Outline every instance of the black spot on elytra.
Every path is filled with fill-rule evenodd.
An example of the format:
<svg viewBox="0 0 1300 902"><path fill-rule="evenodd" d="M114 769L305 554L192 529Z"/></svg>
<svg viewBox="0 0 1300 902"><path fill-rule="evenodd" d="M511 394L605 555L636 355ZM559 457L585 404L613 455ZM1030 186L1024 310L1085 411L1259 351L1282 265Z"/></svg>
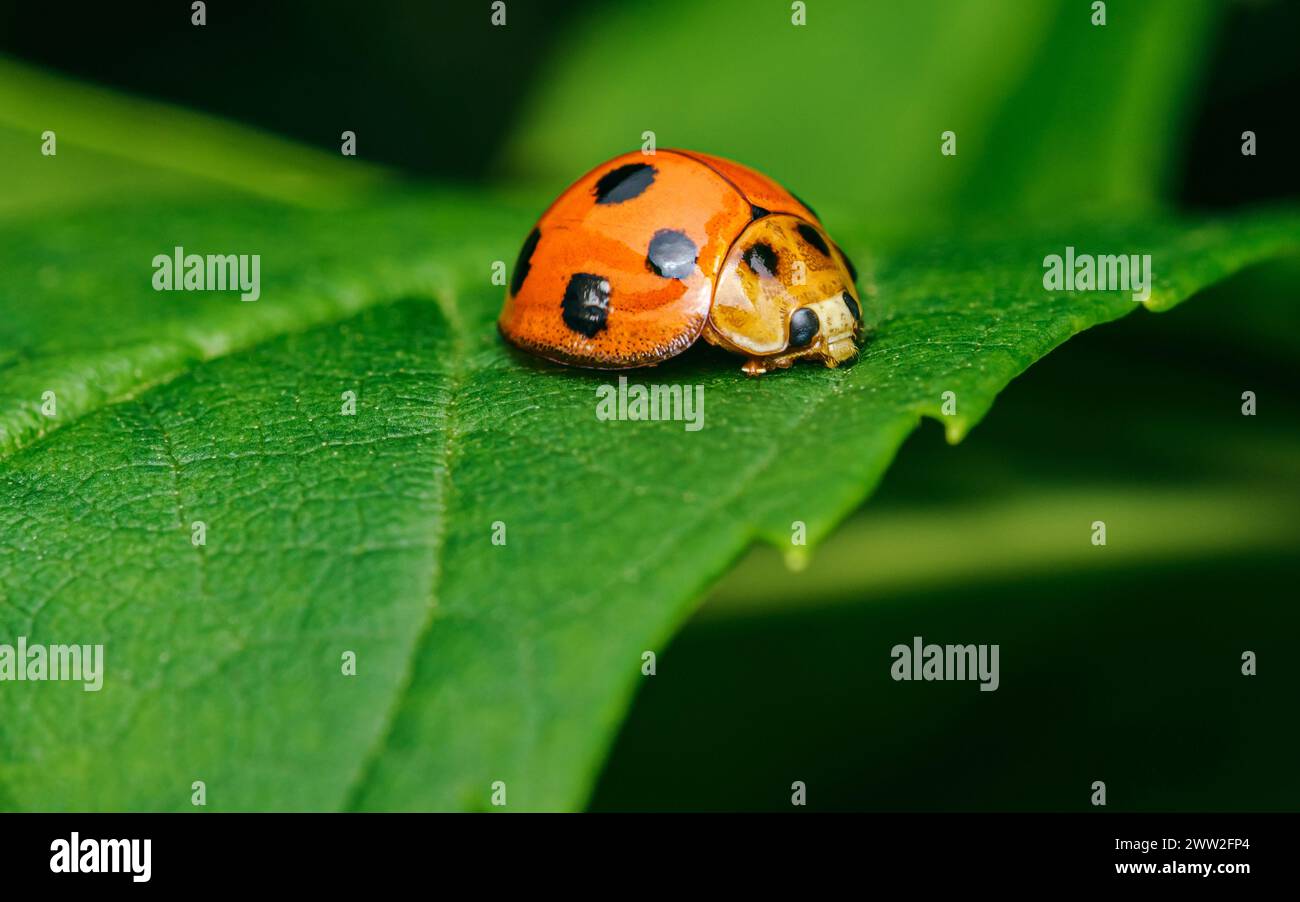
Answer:
<svg viewBox="0 0 1300 902"><path fill-rule="evenodd" d="M857 303L849 292L845 291L842 294L842 298L849 312L855 320L860 321L861 317L860 309Z"/></svg>
<svg viewBox="0 0 1300 902"><path fill-rule="evenodd" d="M751 203L751 221L765 216L770 215L770 211L760 206Z"/></svg>
<svg viewBox="0 0 1300 902"><path fill-rule="evenodd" d="M540 232L539 228L534 228L525 241L518 256L512 277L510 287L512 295L517 295L530 271L531 259L540 239Z"/></svg>
<svg viewBox="0 0 1300 902"><path fill-rule="evenodd" d="M858 274L856 268L851 260L844 253L842 248L837 248L847 267L850 276L855 285L858 279Z"/></svg>
<svg viewBox="0 0 1300 902"><path fill-rule="evenodd" d="M597 204L616 204L635 198L644 192L654 181L657 171L653 166L643 163L631 163L616 168L605 174L598 180L593 190Z"/></svg>
<svg viewBox="0 0 1300 902"><path fill-rule="evenodd" d="M816 335L820 327L820 321L815 311L805 307L795 311L790 320L790 326L789 347L800 348L808 345Z"/></svg>
<svg viewBox="0 0 1300 902"><path fill-rule="evenodd" d="M775 276L778 268L778 259L774 250L767 244L763 242L757 242L744 252L743 258L746 264L755 272L761 276Z"/></svg>
<svg viewBox="0 0 1300 902"><path fill-rule="evenodd" d="M801 237L825 256L830 256L830 251L825 241L817 230L810 225L803 223L797 224L797 230Z"/></svg>
<svg viewBox="0 0 1300 902"><path fill-rule="evenodd" d="M562 303L563 320L570 329L590 338L606 327L611 289L609 281L604 277L588 273L576 273L569 280Z"/></svg>
<svg viewBox="0 0 1300 902"><path fill-rule="evenodd" d="M664 229L656 232L649 244L646 262L650 271L662 277L673 279L685 279L694 272L698 253L696 244L682 231Z"/></svg>
<svg viewBox="0 0 1300 902"><path fill-rule="evenodd" d="M791 196L809 211L816 218L820 220L819 216L811 205L810 205L797 195L791 192Z"/></svg>

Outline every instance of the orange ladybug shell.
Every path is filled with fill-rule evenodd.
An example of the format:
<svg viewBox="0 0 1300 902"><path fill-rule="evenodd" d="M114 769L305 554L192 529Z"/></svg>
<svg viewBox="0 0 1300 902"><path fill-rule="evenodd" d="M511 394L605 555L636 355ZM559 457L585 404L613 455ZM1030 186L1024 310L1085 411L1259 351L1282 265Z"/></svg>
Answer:
<svg viewBox="0 0 1300 902"><path fill-rule="evenodd" d="M731 246L752 220L769 213L790 213L817 224L815 214L774 181L740 164L696 152L663 149L650 156L636 151L605 162L576 181L545 211L524 244L513 272L498 328L510 342L550 360L594 368L617 369L657 363L679 354L697 340L707 322L715 281Z"/></svg>

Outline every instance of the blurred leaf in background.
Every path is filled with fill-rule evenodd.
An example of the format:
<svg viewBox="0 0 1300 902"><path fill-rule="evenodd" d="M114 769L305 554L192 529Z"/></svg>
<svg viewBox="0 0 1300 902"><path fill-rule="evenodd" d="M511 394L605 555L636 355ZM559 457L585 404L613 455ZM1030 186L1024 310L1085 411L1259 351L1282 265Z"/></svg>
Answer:
<svg viewBox="0 0 1300 902"><path fill-rule="evenodd" d="M789 4L641 0L589 13L565 52L554 57L503 160L509 171L557 178L572 177L600 160L639 145L643 131L653 130L660 145L695 148L739 159L779 179L817 207L833 228L845 219L887 236L1014 212L1076 216L1090 210L1132 210L1150 207L1168 185L1190 96L1218 10L1218 3L1180 0L1111 2L1107 26L1092 26L1090 5L1064 0L1008 0L898 3L824 2L809 5L807 26L792 25ZM957 156L939 153L944 131L957 134Z"/></svg>
<svg viewBox="0 0 1300 902"><path fill-rule="evenodd" d="M482 179L496 149L508 135L542 58L561 49L571 17L596 0L509 0L506 27L493 27L491 2L399 0L360 4L346 0L225 0L208 6L205 26L191 26L191 4L160 0L139 0L126 4L78 4L74 16L62 5L0 0L0 54L7 53L85 81L270 131L337 156L342 130L357 133L358 158L441 181Z"/></svg>
<svg viewBox="0 0 1300 902"><path fill-rule="evenodd" d="M109 203L139 204L180 198L217 200L228 195L266 198L307 206L336 207L374 197L384 183L384 171L368 163L312 150L257 130L84 84L0 56L0 158L6 166L6 190L0 194L0 216L25 212L36 216L64 208ZM53 133L55 154L51 157L38 152L48 131Z"/></svg>

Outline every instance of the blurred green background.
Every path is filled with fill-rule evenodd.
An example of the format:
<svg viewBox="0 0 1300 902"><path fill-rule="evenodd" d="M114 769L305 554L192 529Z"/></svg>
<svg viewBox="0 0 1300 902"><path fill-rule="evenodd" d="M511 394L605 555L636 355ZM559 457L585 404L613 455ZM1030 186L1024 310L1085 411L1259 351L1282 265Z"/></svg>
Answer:
<svg viewBox="0 0 1300 902"><path fill-rule="evenodd" d="M660 658L658 675L644 684L591 802L596 809L784 809L793 779L807 782L812 809L1085 809L1092 780L1107 781L1111 809L1294 809L1299 808L1295 580L1300 528L1300 420L1296 406L1300 271L1292 262L1250 271L1166 315L1138 314L1077 338L1019 379L961 447L948 447L932 423L911 437L876 496L796 573L768 548L746 557ZM508 26L493 28L488 3L210 3L206 28L190 27L188 4L86 5L68 29L62 6L0 4L0 52L57 73L228 118L336 153L341 130L356 130L361 160L408 178L503 188L542 203L585 169L655 133L658 141L739 158L790 185L837 228L882 248L941 233L996 230L1005 224L1293 201L1300 193L1293 134L1300 4L1190 0L1109 2L1103 28L1082 0L921 0L911 4L808 0L806 27L790 25L790 4L755 2L508 2ZM971 684L896 684L888 679L888 648L913 637L1002 645L1002 688L982 694ZM0 148L29 140L33 123L15 82L0 109ZM118 201L136 186L95 183L93 168L68 197ZM1078 523L1112 523L1105 550L1079 542ZM1259 654L1260 677L1240 676L1240 653ZM937 153L944 129L958 133L958 157ZM1242 130L1258 133L1259 156L1240 155ZM1259 416L1240 416L1242 391L1259 396ZM11 202L22 194L21 170L10 170Z"/></svg>

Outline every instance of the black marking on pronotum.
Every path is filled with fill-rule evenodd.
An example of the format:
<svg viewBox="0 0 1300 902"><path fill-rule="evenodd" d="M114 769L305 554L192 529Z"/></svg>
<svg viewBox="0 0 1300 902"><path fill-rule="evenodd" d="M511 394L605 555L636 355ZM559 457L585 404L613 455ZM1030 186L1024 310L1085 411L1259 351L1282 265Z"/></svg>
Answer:
<svg viewBox="0 0 1300 902"><path fill-rule="evenodd" d="M654 181L657 171L653 166L643 163L630 163L616 168L600 177L593 189L597 204L616 204L635 198L644 192Z"/></svg>
<svg viewBox="0 0 1300 902"><path fill-rule="evenodd" d="M659 276L672 279L685 279L694 272L698 253L696 244L682 231L664 229L656 232L649 244L646 263L649 270Z"/></svg>
<svg viewBox="0 0 1300 902"><path fill-rule="evenodd" d="M590 338L606 327L611 290L609 281L605 277L588 273L576 273L569 280L562 303L564 323L572 330Z"/></svg>
<svg viewBox="0 0 1300 902"><path fill-rule="evenodd" d="M801 237L825 256L829 257L830 253L829 249L825 241L819 232L813 227L805 223L799 223L796 228Z"/></svg>
<svg viewBox="0 0 1300 902"><path fill-rule="evenodd" d="M770 211L760 206L751 203L751 221L770 215Z"/></svg>
<svg viewBox="0 0 1300 902"><path fill-rule="evenodd" d="M523 284L529 272L531 264L531 259L540 239L540 232L539 228L534 228L525 240L517 259L511 281L511 295L517 295Z"/></svg>
<svg viewBox="0 0 1300 902"><path fill-rule="evenodd" d="M860 308L855 300L849 292L843 290L842 298L849 312L855 320L860 321L861 317Z"/></svg>
<svg viewBox="0 0 1300 902"><path fill-rule="evenodd" d="M795 311L790 320L790 328L789 347L798 348L807 346L817 334L820 326L820 321L815 311L805 307Z"/></svg>
<svg viewBox="0 0 1300 902"><path fill-rule="evenodd" d="M775 276L778 268L778 259L775 251L767 244L761 241L756 243L744 252L743 258L746 264L755 272L761 276Z"/></svg>
<svg viewBox="0 0 1300 902"><path fill-rule="evenodd" d="M858 274L856 268L851 260L844 253L842 249L837 246L837 248L847 267L850 276L855 285L858 279Z"/></svg>
<svg viewBox="0 0 1300 902"><path fill-rule="evenodd" d="M820 219L814 208L797 195L791 192L791 196L809 211L815 218Z"/></svg>

